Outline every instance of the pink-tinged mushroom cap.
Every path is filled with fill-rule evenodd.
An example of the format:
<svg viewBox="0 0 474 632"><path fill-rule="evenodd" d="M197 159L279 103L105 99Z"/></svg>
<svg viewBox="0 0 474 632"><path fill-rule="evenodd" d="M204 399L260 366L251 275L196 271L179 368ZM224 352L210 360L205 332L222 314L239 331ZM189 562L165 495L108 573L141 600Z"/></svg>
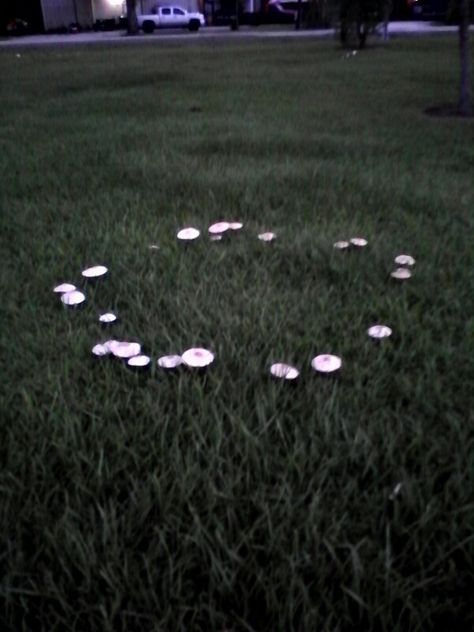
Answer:
<svg viewBox="0 0 474 632"><path fill-rule="evenodd" d="M108 350L111 354L112 352L113 347L119 343L119 341L112 339L103 343L103 347L104 345Z"/></svg>
<svg viewBox="0 0 474 632"><path fill-rule="evenodd" d="M208 232L212 235L220 235L228 230L229 230L230 226L228 222L219 222L213 224L208 228Z"/></svg>
<svg viewBox="0 0 474 632"><path fill-rule="evenodd" d="M271 365L270 370L271 375L277 378L288 380L292 380L296 379L299 375L299 371L294 367L290 365L283 363L275 363Z"/></svg>
<svg viewBox="0 0 474 632"><path fill-rule="evenodd" d="M98 265L86 269L82 271L82 276L89 279L96 278L103 276L108 272L108 268L102 265Z"/></svg>
<svg viewBox="0 0 474 632"><path fill-rule="evenodd" d="M182 357L179 355L169 355L158 358L157 363L161 368L168 369L175 369L183 363Z"/></svg>
<svg viewBox="0 0 474 632"><path fill-rule="evenodd" d="M383 325L372 325L367 331L369 337L376 339L380 339L388 337L392 334L392 330L390 327Z"/></svg>
<svg viewBox="0 0 474 632"><path fill-rule="evenodd" d="M367 246L368 242L365 238L357 237L355 237L350 239L350 243L354 246L360 248Z"/></svg>
<svg viewBox="0 0 474 632"><path fill-rule="evenodd" d="M329 373L334 372L340 369L342 364L341 358L337 356L329 354L323 354L317 356L311 361L311 365L314 370L318 372L325 373Z"/></svg>
<svg viewBox="0 0 474 632"><path fill-rule="evenodd" d="M141 350L141 345L138 343L123 341L115 341L115 343L109 345L110 350L114 356L123 359L127 359L140 354Z"/></svg>
<svg viewBox="0 0 474 632"><path fill-rule="evenodd" d="M100 357L105 356L110 354L110 351L108 347L104 344L96 344L91 350L93 355L97 357Z"/></svg>
<svg viewBox="0 0 474 632"><path fill-rule="evenodd" d="M406 268L400 267L399 267L391 273L391 277L398 280L405 280L411 278L412 274L410 270Z"/></svg>
<svg viewBox="0 0 474 632"><path fill-rule="evenodd" d="M196 368L200 368L205 367L211 364L214 359L214 355L209 351L203 348L192 348L185 351L182 355L182 359L183 363L189 367Z"/></svg>
<svg viewBox="0 0 474 632"><path fill-rule="evenodd" d="M403 267L408 266L406 267L411 267L415 265L415 259L410 255L402 254L397 256L394 260L396 264Z"/></svg>
<svg viewBox="0 0 474 632"><path fill-rule="evenodd" d="M127 362L128 366L138 368L144 368L150 365L151 360L149 356L139 354L141 355L136 355L129 358Z"/></svg>
<svg viewBox="0 0 474 632"><path fill-rule="evenodd" d="M177 237L179 240L186 241L190 241L194 240L198 238L201 232L197 229L192 227L188 227L181 230L177 233Z"/></svg>

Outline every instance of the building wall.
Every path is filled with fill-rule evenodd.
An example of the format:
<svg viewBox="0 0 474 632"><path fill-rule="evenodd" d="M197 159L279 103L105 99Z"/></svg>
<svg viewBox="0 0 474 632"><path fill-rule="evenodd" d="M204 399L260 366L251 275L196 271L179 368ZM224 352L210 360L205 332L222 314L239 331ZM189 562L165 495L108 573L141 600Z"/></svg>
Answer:
<svg viewBox="0 0 474 632"><path fill-rule="evenodd" d="M91 0L94 20L104 20L119 17L126 14L126 4L124 0Z"/></svg>
<svg viewBox="0 0 474 632"><path fill-rule="evenodd" d="M44 29L48 31L66 27L77 21L82 28L91 28L96 20L104 20L119 17L126 14L126 5L125 0L41 0L44 25ZM200 0L137 0L137 14L143 14L150 13L153 7L160 5L172 4L191 11L199 10Z"/></svg>
<svg viewBox="0 0 474 632"><path fill-rule="evenodd" d="M42 10L43 14L44 28L47 31L67 27L71 24L77 22L82 27L91 27L93 23L93 18L91 0L41 0Z"/></svg>

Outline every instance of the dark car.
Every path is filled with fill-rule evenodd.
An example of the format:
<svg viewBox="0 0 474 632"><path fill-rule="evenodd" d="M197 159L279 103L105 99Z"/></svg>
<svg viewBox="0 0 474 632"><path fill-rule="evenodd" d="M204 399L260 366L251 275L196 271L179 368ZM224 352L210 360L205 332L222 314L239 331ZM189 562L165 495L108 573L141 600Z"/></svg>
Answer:
<svg viewBox="0 0 474 632"><path fill-rule="evenodd" d="M5 26L5 34L9 36L16 36L27 35L30 31L29 24L24 20L20 18L14 18L9 20Z"/></svg>

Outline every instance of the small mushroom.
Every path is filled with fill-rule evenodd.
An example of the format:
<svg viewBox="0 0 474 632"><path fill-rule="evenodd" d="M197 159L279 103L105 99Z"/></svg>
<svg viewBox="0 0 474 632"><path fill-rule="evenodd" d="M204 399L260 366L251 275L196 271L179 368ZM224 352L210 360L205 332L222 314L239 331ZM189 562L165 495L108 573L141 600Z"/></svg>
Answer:
<svg viewBox="0 0 474 632"><path fill-rule="evenodd" d="M214 235L221 235L227 231L228 229L229 231L230 226L228 222L219 222L211 225L208 229L209 234Z"/></svg>
<svg viewBox="0 0 474 632"><path fill-rule="evenodd" d="M258 239L265 242L270 242L276 239L276 234L272 232L265 232L258 235Z"/></svg>
<svg viewBox="0 0 474 632"><path fill-rule="evenodd" d="M53 292L62 294L76 290L76 286L72 284L68 283L62 283L54 288Z"/></svg>
<svg viewBox="0 0 474 632"><path fill-rule="evenodd" d="M110 324L116 321L117 317L114 313L108 312L109 313L104 313L99 316L99 321L103 324Z"/></svg>
<svg viewBox="0 0 474 632"><path fill-rule="evenodd" d="M86 299L85 294L77 290L72 291L63 293L61 297L63 304L69 307L76 307L84 303Z"/></svg>
<svg viewBox="0 0 474 632"><path fill-rule="evenodd" d="M194 240L198 238L201 232L197 229L192 227L188 227L181 230L177 233L177 236L178 240L185 241L190 241Z"/></svg>
<svg viewBox="0 0 474 632"><path fill-rule="evenodd" d="M367 331L367 333L371 338L379 340L391 336L393 330L389 327L384 325L372 325Z"/></svg>
<svg viewBox="0 0 474 632"><path fill-rule="evenodd" d="M400 267L399 267L391 273L391 277L397 280L405 280L411 278L412 274L410 270L406 268Z"/></svg>
<svg viewBox="0 0 474 632"><path fill-rule="evenodd" d="M184 363L180 355L168 355L158 358L157 363L161 368L168 369L175 369Z"/></svg>
<svg viewBox="0 0 474 632"><path fill-rule="evenodd" d="M350 244L349 241L341 240L340 241L336 241L333 245L334 249L341 250L343 250L349 248Z"/></svg>
<svg viewBox="0 0 474 632"><path fill-rule="evenodd" d="M368 245L368 241L364 238L359 237L355 237L350 239L350 243L354 246L358 248L362 248Z"/></svg>
<svg viewBox="0 0 474 632"><path fill-rule="evenodd" d="M190 348L183 353L181 357L184 364L189 367L194 368L202 368L206 367L211 364L214 360L214 354L207 350L203 348Z"/></svg>
<svg viewBox="0 0 474 632"><path fill-rule="evenodd" d="M341 358L335 355L327 354L322 354L312 358L311 365L314 370L321 373L332 373L339 370L341 368L342 362Z"/></svg>
<svg viewBox="0 0 474 632"><path fill-rule="evenodd" d="M128 359L141 353L141 346L139 343L123 341L115 341L114 344L110 343L109 347L113 355L118 358L123 359Z"/></svg>
<svg viewBox="0 0 474 632"><path fill-rule="evenodd" d="M283 363L275 363L271 365L270 370L271 375L276 378L288 380L295 380L299 375L299 371L294 367L290 365Z"/></svg>
<svg viewBox="0 0 474 632"><path fill-rule="evenodd" d="M396 256L394 260L397 265L403 267L411 267L415 265L415 259L410 255L402 254L397 256Z"/></svg>
<svg viewBox="0 0 474 632"><path fill-rule="evenodd" d="M108 273L108 268L102 265L96 265L98 266L93 266L82 271L82 276L88 279L95 279L99 278L103 276Z"/></svg>

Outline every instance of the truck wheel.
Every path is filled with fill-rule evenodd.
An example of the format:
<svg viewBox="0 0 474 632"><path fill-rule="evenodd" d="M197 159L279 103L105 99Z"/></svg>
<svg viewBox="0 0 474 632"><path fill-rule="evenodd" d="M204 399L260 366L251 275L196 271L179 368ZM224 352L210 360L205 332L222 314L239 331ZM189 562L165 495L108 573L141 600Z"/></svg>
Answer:
<svg viewBox="0 0 474 632"><path fill-rule="evenodd" d="M200 26L200 21L196 18L192 19L191 19L188 25L189 32L190 31L195 32L199 30Z"/></svg>
<svg viewBox="0 0 474 632"><path fill-rule="evenodd" d="M142 28L144 32L148 34L153 32L155 28L155 25L153 21L151 20L148 20L144 21Z"/></svg>

